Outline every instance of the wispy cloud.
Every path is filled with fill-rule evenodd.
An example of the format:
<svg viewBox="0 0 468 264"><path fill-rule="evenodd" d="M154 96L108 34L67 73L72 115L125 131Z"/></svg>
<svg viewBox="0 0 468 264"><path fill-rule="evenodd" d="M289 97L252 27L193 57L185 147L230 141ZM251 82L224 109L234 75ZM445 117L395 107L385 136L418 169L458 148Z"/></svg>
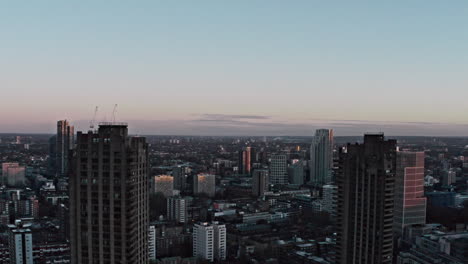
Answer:
<svg viewBox="0 0 468 264"><path fill-rule="evenodd" d="M204 120L208 121L215 120L264 120L271 119L271 116L257 115L235 115L217 114L202 114L198 120L200 121L204 121Z"/></svg>

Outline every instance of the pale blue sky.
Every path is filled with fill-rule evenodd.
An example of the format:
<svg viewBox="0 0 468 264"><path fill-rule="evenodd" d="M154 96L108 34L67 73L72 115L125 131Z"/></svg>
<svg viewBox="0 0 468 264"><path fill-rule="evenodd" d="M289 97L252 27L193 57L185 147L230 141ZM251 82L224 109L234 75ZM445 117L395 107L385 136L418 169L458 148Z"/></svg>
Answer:
<svg viewBox="0 0 468 264"><path fill-rule="evenodd" d="M318 126L346 123L354 128L349 130L337 128L336 134L361 134L363 125L349 124L357 121L378 129L383 124L392 126L392 134L417 134L468 135L468 103L468 1L457 0L447 1L414 0L398 1L254 1L175 1L0 1L0 88L2 101L0 105L0 132L51 132L56 119L68 118L80 125L91 118L95 104L101 107L99 119L110 118L113 104L119 104L117 119L129 121L133 129L142 133L209 134L306 134ZM215 114L229 120L204 121L207 115ZM268 117L261 119L237 118L231 115L254 115ZM411 129L400 128L402 123L412 125ZM438 123L432 127L426 123Z"/></svg>

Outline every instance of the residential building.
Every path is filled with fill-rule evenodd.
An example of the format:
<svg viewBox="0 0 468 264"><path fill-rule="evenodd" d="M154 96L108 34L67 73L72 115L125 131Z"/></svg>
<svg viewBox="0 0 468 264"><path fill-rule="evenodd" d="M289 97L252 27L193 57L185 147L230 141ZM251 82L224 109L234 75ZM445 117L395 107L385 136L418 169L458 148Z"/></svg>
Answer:
<svg viewBox="0 0 468 264"><path fill-rule="evenodd" d="M253 171L252 182L252 193L255 197L259 197L264 195L268 190L269 184L269 174L268 170L264 169L257 169Z"/></svg>
<svg viewBox="0 0 468 264"><path fill-rule="evenodd" d="M148 160L148 145L144 137L128 137L127 123L101 123L97 132L89 131L87 133L77 132L77 144L73 158L73 166L70 172L70 217L71 255L72 263L148 263L149 191Z"/></svg>
<svg viewBox="0 0 468 264"><path fill-rule="evenodd" d="M193 228L193 253L194 257L196 257L213 262L216 261L221 261L226 259L226 228L224 224L220 224L217 222L207 223L203 223L195 224Z"/></svg>
<svg viewBox="0 0 468 264"><path fill-rule="evenodd" d="M288 169L288 173L289 183L292 184L299 185L303 185L304 183L304 167L302 163L302 161L297 161L297 162L291 165L290 166Z"/></svg>
<svg viewBox="0 0 468 264"><path fill-rule="evenodd" d="M25 166L20 166L19 163L2 163L2 183L14 187L22 186L25 184L26 178L25 179L26 174L26 170Z"/></svg>
<svg viewBox="0 0 468 264"><path fill-rule="evenodd" d="M174 221L178 223L187 223L188 221L188 203L189 203L188 199L178 196L176 197L169 197L167 200L167 214L168 220L170 220Z"/></svg>
<svg viewBox="0 0 468 264"><path fill-rule="evenodd" d="M288 184L287 165L287 159L286 155L282 154L275 154L277 155L272 155L270 165L270 171L269 180L271 184L275 184L284 185Z"/></svg>
<svg viewBox="0 0 468 264"><path fill-rule="evenodd" d="M20 220L16 220L14 225L8 225L9 231L9 239L10 259L10 263L15 264L33 264L33 247L32 232L30 228L32 224L23 224Z"/></svg>
<svg viewBox="0 0 468 264"><path fill-rule="evenodd" d="M195 176L194 177L194 194L200 194L204 193L210 197L214 197L216 192L216 179L215 175L209 174L199 174Z"/></svg>
<svg viewBox="0 0 468 264"><path fill-rule="evenodd" d="M153 193L162 193L166 198L172 196L174 191L174 181L172 176L166 175L159 175L153 177Z"/></svg>
<svg viewBox="0 0 468 264"><path fill-rule="evenodd" d="M394 190L396 167L396 140L385 140L384 134L365 134L363 144L348 144L345 150L341 150L339 157L339 165L337 177L337 206L336 229L337 234L336 249L336 263L347 263L388 264L392 263L393 251L393 222Z"/></svg>
<svg viewBox="0 0 468 264"><path fill-rule="evenodd" d="M335 211L335 197L337 189L337 186L333 185L324 185L322 188L322 210L327 212L332 215L334 215Z"/></svg>

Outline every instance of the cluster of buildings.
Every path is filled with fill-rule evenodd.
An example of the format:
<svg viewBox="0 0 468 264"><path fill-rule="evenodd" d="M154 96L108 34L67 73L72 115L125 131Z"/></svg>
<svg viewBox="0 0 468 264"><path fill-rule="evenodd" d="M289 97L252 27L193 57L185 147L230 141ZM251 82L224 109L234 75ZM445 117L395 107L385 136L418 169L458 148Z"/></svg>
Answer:
<svg viewBox="0 0 468 264"><path fill-rule="evenodd" d="M24 153L44 153L47 158L13 159L11 148L18 152L18 140L0 150L2 165L2 184L0 194L0 263L169 263L173 264L218 263L337 263L456 263L468 263L468 225L464 214L468 211L468 160L464 146L454 148L437 141L410 142L384 138L383 134L367 134L355 144L346 144L347 138L334 137L333 130L318 129L312 139L282 138L250 138L144 137L128 135L128 124L115 122L101 123L98 128L76 133L67 120L57 122L57 135L39 142L28 142L28 148L21 148ZM439 211L446 213L449 220L437 217Z"/></svg>

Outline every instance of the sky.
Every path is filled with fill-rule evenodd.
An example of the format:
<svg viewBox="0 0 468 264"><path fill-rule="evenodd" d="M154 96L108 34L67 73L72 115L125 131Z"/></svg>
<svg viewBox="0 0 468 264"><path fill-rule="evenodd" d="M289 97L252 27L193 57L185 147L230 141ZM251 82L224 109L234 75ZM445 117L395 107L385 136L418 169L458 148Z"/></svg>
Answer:
<svg viewBox="0 0 468 264"><path fill-rule="evenodd" d="M117 103L116 120L128 122L131 133L147 134L202 135L312 135L314 130L321 127L334 128L336 135L359 135L365 132L381 131L391 135L468 136L468 0L414 0L376 1L262 0L210 1L206 0L148 1L59 1L0 1L0 133L52 133L57 119L68 119L80 130L87 130L95 107L100 106L96 121L112 121L113 106Z"/></svg>

